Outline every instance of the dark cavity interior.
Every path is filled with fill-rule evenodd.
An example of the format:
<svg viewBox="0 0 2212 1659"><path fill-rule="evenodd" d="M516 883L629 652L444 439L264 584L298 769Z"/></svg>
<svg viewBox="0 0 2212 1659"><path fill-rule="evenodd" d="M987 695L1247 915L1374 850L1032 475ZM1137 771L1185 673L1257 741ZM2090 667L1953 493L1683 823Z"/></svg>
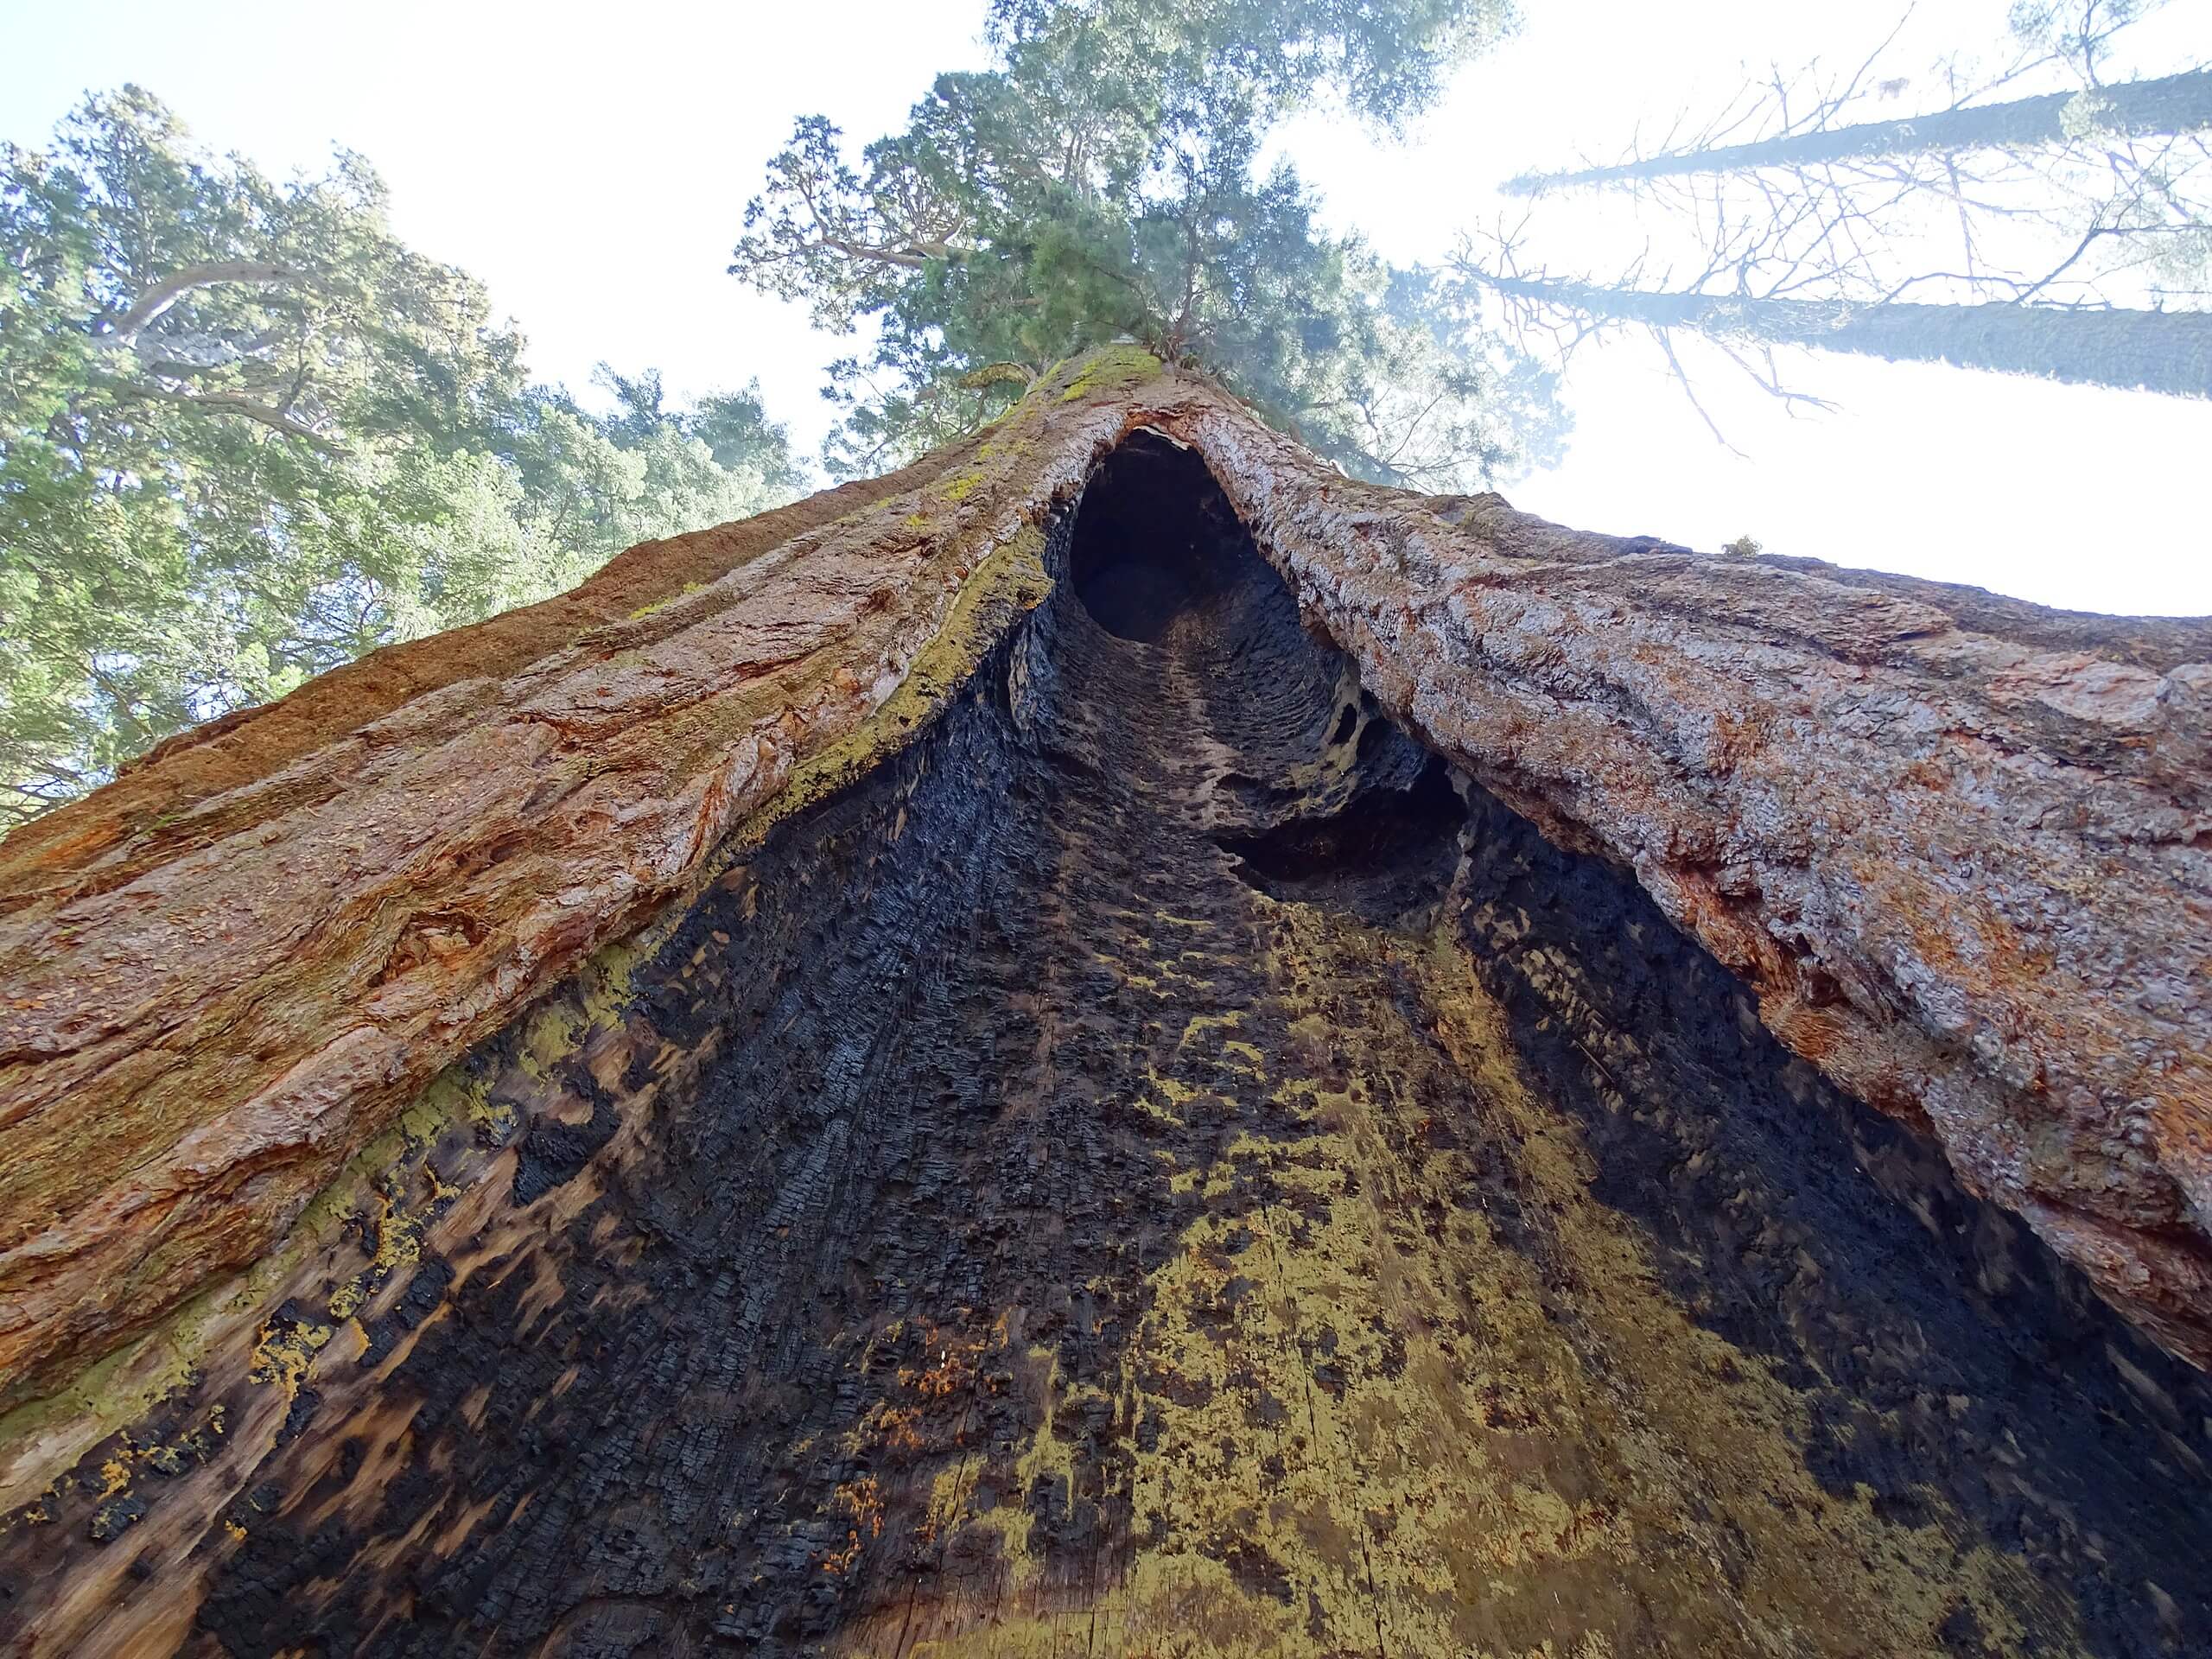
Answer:
<svg viewBox="0 0 2212 1659"><path fill-rule="evenodd" d="M359 1316L371 1341L359 1365L313 1389L201 1554L213 1577L192 1640L228 1654L987 1654L2158 1655L2211 1653L2206 1386L2137 1339L2009 1217L1964 1194L1923 1143L1829 1088L1764 1033L1747 996L1614 869L1560 851L1378 715L1343 658L1314 640L1197 458L1141 433L1114 454L1052 531L1058 591L901 760L781 830L721 880L646 969L619 1051L483 1056L481 1076L521 1125L516 1182L480 1230L404 1268Z"/></svg>
<svg viewBox="0 0 2212 1659"><path fill-rule="evenodd" d="M1201 623L1245 582L1255 554L1242 525L1198 455L1167 440L1143 433L1110 453L1099 466L1075 521L1065 562L1079 601L1096 623L1117 639L1156 645L1182 619Z"/></svg>

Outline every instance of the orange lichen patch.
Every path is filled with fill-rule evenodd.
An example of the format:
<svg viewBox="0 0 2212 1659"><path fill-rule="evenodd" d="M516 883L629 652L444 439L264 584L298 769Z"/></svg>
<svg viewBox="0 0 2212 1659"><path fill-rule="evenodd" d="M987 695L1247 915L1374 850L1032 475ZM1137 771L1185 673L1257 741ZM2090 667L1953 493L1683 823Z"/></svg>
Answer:
<svg viewBox="0 0 2212 1659"><path fill-rule="evenodd" d="M885 1407L879 1411L873 1426L882 1448L894 1454L909 1454L923 1451L930 1444L921 1430L922 1414L918 1408Z"/></svg>
<svg viewBox="0 0 2212 1659"><path fill-rule="evenodd" d="M315 1355L333 1338L333 1326L283 1319L265 1323L250 1364L248 1376L251 1381L275 1385L289 1399L296 1395L314 1363Z"/></svg>
<svg viewBox="0 0 2212 1659"><path fill-rule="evenodd" d="M899 1386L926 1400L944 1399L969 1392L975 1384L979 1357L988 1350L1005 1347L1007 1338L1007 1315L1002 1313L992 1325L982 1331L949 1331L926 1319L920 1321L921 1347L931 1358L922 1366L900 1368L897 1374Z"/></svg>
<svg viewBox="0 0 2212 1659"><path fill-rule="evenodd" d="M885 1507L875 1478L868 1476L856 1482L838 1484L835 1491L835 1506L850 1519L845 1546L823 1558L820 1564L823 1572L838 1575L849 1571L867 1545L882 1535Z"/></svg>

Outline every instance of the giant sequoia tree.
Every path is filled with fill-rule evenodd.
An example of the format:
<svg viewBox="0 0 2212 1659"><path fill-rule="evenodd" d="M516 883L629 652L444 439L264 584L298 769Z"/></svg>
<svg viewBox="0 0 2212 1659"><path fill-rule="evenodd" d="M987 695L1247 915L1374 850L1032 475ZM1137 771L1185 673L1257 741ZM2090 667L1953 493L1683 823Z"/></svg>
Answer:
<svg viewBox="0 0 2212 1659"><path fill-rule="evenodd" d="M598 561L608 541L734 514L792 480L780 433L750 395L671 410L658 375L605 375L609 410L527 388L472 286L391 240L365 175L275 189L239 167L195 172L150 104L95 105L63 158L16 158L5 346L6 581L49 609L6 662L11 766L111 760L219 709L0 843L0 1644L9 1654L1125 1656L2162 1655L2212 1650L2212 1488L2201 1429L2212 1420L2212 621L2085 617L1897 576L1576 532L1464 490L1539 452L1557 429L1548 382L1476 326L1473 293L1325 232L1294 175L1256 167L1275 118L1320 96L1390 124L1503 24L1485 0L996 0L991 70L939 79L904 129L850 157L826 122L803 121L749 212L737 272L874 340L837 372L836 489ZM1894 305L1872 321L1773 295L1731 326L1914 355ZM188 622L262 677L210 690L173 634ZM1643 324L1717 326L1687 294L1636 296ZM1514 275L1490 296L1600 308Z"/></svg>
<svg viewBox="0 0 2212 1659"><path fill-rule="evenodd" d="M1484 496L1421 495L1351 480L1210 381L1122 346L1048 372L1002 420L891 474L624 555L570 594L363 659L185 739L0 844L0 1645L29 1653L2167 1653L2212 1643L2201 1422L2212 1416L2212 1074L2207 1071L2212 625L2073 616L1930 582L1576 533Z"/></svg>

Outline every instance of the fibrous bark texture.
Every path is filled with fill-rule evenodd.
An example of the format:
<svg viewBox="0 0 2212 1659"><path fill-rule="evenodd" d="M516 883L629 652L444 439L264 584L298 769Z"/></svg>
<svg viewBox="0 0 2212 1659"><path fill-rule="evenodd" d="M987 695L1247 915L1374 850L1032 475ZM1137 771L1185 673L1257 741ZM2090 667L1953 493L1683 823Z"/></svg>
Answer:
<svg viewBox="0 0 2212 1659"><path fill-rule="evenodd" d="M1065 371L989 434L885 480L627 556L567 600L379 657L157 755L107 791L7 842L3 1363L15 1413L0 1423L0 1629L32 1650L385 1653L1279 1651L1519 1653L2185 1652L2212 1640L2202 1586L2210 1388L2088 1294L2190 1362L2209 1358L2205 626L2074 618L1929 584L1567 532L1485 498L1420 499L1347 483L1209 386L1122 355Z"/></svg>

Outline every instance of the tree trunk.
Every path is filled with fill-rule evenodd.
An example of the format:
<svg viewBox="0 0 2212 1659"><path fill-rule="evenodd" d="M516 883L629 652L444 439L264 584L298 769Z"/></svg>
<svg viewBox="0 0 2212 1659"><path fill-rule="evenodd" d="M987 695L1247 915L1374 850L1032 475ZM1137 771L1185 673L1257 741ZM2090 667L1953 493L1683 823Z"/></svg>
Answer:
<svg viewBox="0 0 2212 1659"><path fill-rule="evenodd" d="M0 843L0 1223L1 1639L10 1652L783 1652L1314 1651L1910 1652L1989 1641L2115 1652L2212 1642L2196 1584L2212 1528L2194 1425L2212 1414L2212 623L2077 617L1938 584L1566 531L1484 498L1426 498L1351 482L1209 385L1116 351L1048 373L1003 423L889 478L626 554L569 596L367 659L164 746L113 784Z"/></svg>
<svg viewBox="0 0 2212 1659"><path fill-rule="evenodd" d="M2182 133L2212 128L2212 69L2199 69L2153 80L2099 88L2090 92L2064 92L1885 122L1861 124L1757 142L1656 156L1637 162L1550 174L1525 174L1506 182L1506 194L1529 197L1547 190L1644 181L1668 176L1823 164L1908 155L2034 147L2065 141L2064 111L2079 98L2099 101L2098 127L2126 136Z"/></svg>
<svg viewBox="0 0 2212 1659"><path fill-rule="evenodd" d="M1930 362L2127 390L2145 390L2178 396L2212 397L2212 313L2075 308L2006 303L1950 306L1761 299L1612 288L1593 284L1501 276L1470 268L1469 276L1500 294L1598 318L1642 323L1658 329L1686 327L1718 337L1872 356L1896 362Z"/></svg>

